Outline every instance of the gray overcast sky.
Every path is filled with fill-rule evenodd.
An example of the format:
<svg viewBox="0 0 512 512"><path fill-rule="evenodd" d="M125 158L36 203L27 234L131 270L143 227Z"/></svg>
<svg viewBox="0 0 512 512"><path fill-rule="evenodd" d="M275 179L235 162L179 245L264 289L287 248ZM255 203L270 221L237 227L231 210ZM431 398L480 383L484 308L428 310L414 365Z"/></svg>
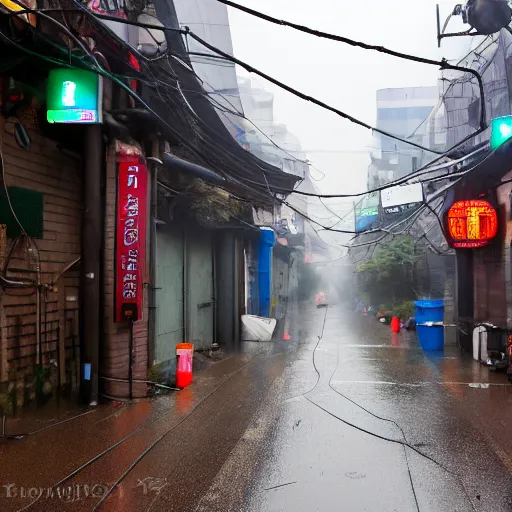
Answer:
<svg viewBox="0 0 512 512"><path fill-rule="evenodd" d="M376 117L376 90L391 87L436 85L439 72L436 67L413 63L300 33L291 29L271 24L230 8L229 15L235 56L309 95L314 96L373 125ZM435 4L434 0L239 0L239 3L281 19L285 19L314 28L409 53L432 58L441 57L437 45ZM287 125L290 131L300 139L304 150L363 150L372 144L371 133L344 120L333 114L266 83L265 86L275 94L274 108L276 120ZM307 155L316 166L327 173L327 177L318 184L319 188L333 192L360 192L366 184L366 172L369 161L365 155L342 153L311 153Z"/></svg>

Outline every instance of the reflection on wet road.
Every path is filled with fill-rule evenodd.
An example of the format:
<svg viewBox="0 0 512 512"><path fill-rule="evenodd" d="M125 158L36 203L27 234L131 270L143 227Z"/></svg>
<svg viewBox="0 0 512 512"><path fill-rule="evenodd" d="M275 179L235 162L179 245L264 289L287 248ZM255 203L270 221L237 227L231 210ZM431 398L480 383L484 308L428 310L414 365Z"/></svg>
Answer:
<svg viewBox="0 0 512 512"><path fill-rule="evenodd" d="M318 510L383 511L503 511L511 509L512 481L510 474L512 447L505 434L510 421L511 397L504 375L490 373L449 343L443 355L423 353L414 336L404 333L396 335L372 319L358 317L341 307L329 307L323 335L317 346L318 336L322 329L324 311L311 309L301 327L300 339L303 343L259 414L259 420L267 424L262 449L257 455L261 461L256 482L252 482L243 507L234 504L229 482L255 454L246 455L243 443L231 457L237 460L227 464L203 499L198 510L303 511Z"/></svg>
<svg viewBox="0 0 512 512"><path fill-rule="evenodd" d="M359 317L339 304L324 309L307 306L291 311L291 342L245 343L241 354L232 355L198 373L192 387L164 398L128 405L118 410L108 406L45 430L16 443L0 443L0 510L7 512L22 510L41 511L198 512L361 511L382 512L510 511L512 507L512 442L508 434L512 408L512 392L503 374L491 373L448 341L444 354L425 354L412 334L393 335L389 328L370 318Z"/></svg>

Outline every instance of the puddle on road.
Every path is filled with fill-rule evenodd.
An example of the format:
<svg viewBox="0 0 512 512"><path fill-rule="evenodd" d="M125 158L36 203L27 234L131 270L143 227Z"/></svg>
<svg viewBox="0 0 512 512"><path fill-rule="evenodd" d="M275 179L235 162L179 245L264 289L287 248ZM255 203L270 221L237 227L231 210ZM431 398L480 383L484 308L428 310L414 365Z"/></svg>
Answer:
<svg viewBox="0 0 512 512"><path fill-rule="evenodd" d="M340 348L391 348L395 349L398 348L388 344L342 344L344 345L339 345Z"/></svg>
<svg viewBox="0 0 512 512"><path fill-rule="evenodd" d="M457 382L425 382L407 383L384 381L365 381L343 380L332 380L332 384L357 384L378 385L382 385L406 387L418 387L434 385L453 385L468 386L474 388L488 389L489 387L504 386L509 386L509 383L479 383Z"/></svg>
<svg viewBox="0 0 512 512"><path fill-rule="evenodd" d="M425 386L433 384L429 382L421 383L402 383L398 382L380 381L354 381L344 380L346 381L338 380L333 380L330 382L334 385L335 384L357 384L380 385L398 386L405 387L418 387Z"/></svg>

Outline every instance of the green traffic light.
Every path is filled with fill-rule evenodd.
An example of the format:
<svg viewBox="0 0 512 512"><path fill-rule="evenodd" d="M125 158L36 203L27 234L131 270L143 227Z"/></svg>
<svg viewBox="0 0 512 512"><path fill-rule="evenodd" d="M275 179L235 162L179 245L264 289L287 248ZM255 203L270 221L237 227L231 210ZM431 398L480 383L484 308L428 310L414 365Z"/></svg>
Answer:
<svg viewBox="0 0 512 512"><path fill-rule="evenodd" d="M494 119L491 122L491 133L490 144L491 150L495 150L512 137L512 116L507 116Z"/></svg>

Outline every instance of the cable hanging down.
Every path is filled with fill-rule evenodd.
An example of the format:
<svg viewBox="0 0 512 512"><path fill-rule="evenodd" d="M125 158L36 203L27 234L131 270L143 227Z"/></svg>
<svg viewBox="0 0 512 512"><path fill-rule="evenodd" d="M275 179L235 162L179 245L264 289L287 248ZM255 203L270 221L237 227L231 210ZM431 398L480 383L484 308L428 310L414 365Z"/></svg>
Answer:
<svg viewBox="0 0 512 512"><path fill-rule="evenodd" d="M271 79L272 82L298 96L333 111L357 124L376 131L390 137L421 149L430 150L412 142L373 128L365 123L331 107L320 101L309 97L256 70L251 66L239 60L211 45L190 31L188 27L182 29L132 21L111 16L94 13L82 6L79 10L95 18L109 20L155 30L175 32L188 35L212 51L231 61L243 66L249 71L261 74L264 78ZM460 71L469 72L476 76L481 86L481 95L482 107L486 106L483 95L483 87L480 76L477 72L471 69L451 65L444 61L433 61L388 50L382 47L376 47L363 43L353 42L354 44L366 49L374 49L398 57L428 64L443 65L445 69L456 69ZM484 108L481 112L481 125L479 129L466 137L444 153L434 152L440 156L418 171L426 168L442 158L449 156L452 151L483 131L486 127L482 122L484 118ZM359 196L364 194L354 195L319 195L319 197L350 197ZM26 12L40 14L40 10L26 9L15 14ZM329 35L345 42L346 38ZM281 193L290 193L293 191L283 189ZM300 191L295 192L301 195L311 195ZM185 65L180 59L176 59L180 64ZM147 107L142 100L138 98L145 107ZM162 120L158 115L154 113L158 119ZM189 71L194 71L188 66ZM411 177L406 177L407 182Z"/></svg>
<svg viewBox="0 0 512 512"><path fill-rule="evenodd" d="M115 78L111 73L106 72L100 67L96 59L91 59L97 71L116 80L117 83L120 83L120 80ZM323 227L326 231L335 231L353 234L356 232L341 230L336 230L331 227L324 226L321 224L312 220L312 219L307 218L308 221L313 222L319 226ZM137 100L142 101L139 97L131 91L129 91ZM232 178L232 181L238 182L242 185L239 181ZM373 232L378 231L384 231L379 229L380 230L372 230ZM378 241L372 241L371 244L374 244ZM285 204L288 204L283 201L279 201ZM386 231L387 234L385 235L390 234L389 231ZM55 21L54 20L48 17L51 21ZM300 213L301 215L305 215L301 212ZM360 245L365 245L364 243ZM40 14L42 13L37 13ZM400 224L403 222L399 223Z"/></svg>
<svg viewBox="0 0 512 512"><path fill-rule="evenodd" d="M382 46L372 45L345 37L321 31L287 21L278 19L260 12L238 4L229 0L216 0L221 3L250 15L274 24L288 27L298 31L326 39L346 44L366 50L374 51L398 58L424 64L437 66L443 69L449 69L473 74L478 81L479 85L481 99L480 122L480 130L486 129L485 120L485 105L483 81L481 75L477 71L472 69L450 64L445 58L439 61L403 53L388 49Z"/></svg>
<svg viewBox="0 0 512 512"><path fill-rule="evenodd" d="M92 58L92 62L96 71L101 74L113 79L117 83L138 101L146 108L154 113L156 117L166 124L167 124L159 115L152 111L152 109L137 95L132 91L120 80L110 73L101 68L96 59ZM341 230L337 230L318 224L321 227L329 231L336 231L354 234L354 232L352 232ZM57 21L36 10L28 9L26 10L37 14L42 15L52 21ZM246 185L237 179L230 175L231 181L232 181L241 185ZM177 29L168 29L179 32L191 34L190 31L184 31ZM338 197L340 196L325 196L318 194L311 194L320 197ZM167 29L155 25L154 28L162 30L166 30ZM252 180L241 177L242 180L248 183ZM9 39L9 43L13 44L19 48L20 46ZM67 32L63 26L57 22L58 26ZM354 193L350 195L342 196L341 197L353 197ZM299 191L290 191L290 192L302 193ZM279 200L274 196L274 200ZM93 13L89 14L94 17ZM88 53L83 47L86 54ZM406 178L411 180L411 177ZM305 193L304 193L304 195L310 195ZM26 51L28 50L22 48ZM369 193L366 192L362 194ZM120 21L116 18L117 21Z"/></svg>
<svg viewBox="0 0 512 512"><path fill-rule="evenodd" d="M370 125L351 115L327 104L322 101L301 92L283 83L261 71L229 54L211 45L193 32L187 27L181 29L133 21L96 13L89 11L90 16L98 18L155 30L176 32L189 36L211 51L255 74L267 80L277 86L304 100L326 109L355 124L411 146L438 155L444 155L444 153L421 145ZM378 49L393 56L428 64L435 65L445 69L451 69L474 74L479 83L482 99L483 97L483 85L480 75L474 70L450 65L447 61L435 61L407 55L362 43L351 42L355 45L367 49ZM485 101L481 112L480 132L485 128L484 117ZM324 34L331 39L338 39L344 43L352 40L339 36ZM15 13L18 15L26 12L39 13L34 9L25 9ZM274 17L266 21L279 22Z"/></svg>
<svg viewBox="0 0 512 512"><path fill-rule="evenodd" d="M425 166L418 170L418 172L426 169L434 163L445 157L451 157L451 153L456 149L481 133L487 128L485 124L485 100L484 96L483 83L479 73L469 68L463 68L456 66L452 66L445 61L431 61L424 59L427 63L439 65L442 62L445 69L454 69L474 74L477 78L480 86L481 110L480 127L474 132L470 134L444 152L435 151L381 130L374 128L367 124L315 98L306 95L267 75L254 68L248 64L228 54L208 43L185 27L185 30L180 30L180 32L190 36L208 49L222 56L227 60L239 65L248 71L256 74L266 79L281 88L300 98L313 103L335 113L348 120L356 124L412 146L434 153L438 155L434 160ZM337 197L354 197L354 195L319 195L318 197L328 198ZM297 191L300 195L312 195L304 192ZM404 182L410 180L411 176L403 178ZM291 190L283 190L283 193L291 193ZM402 58L409 58L404 53ZM356 195L362 195L369 191ZM417 57L413 59L421 59Z"/></svg>
<svg viewBox="0 0 512 512"><path fill-rule="evenodd" d="M367 123L356 118L355 117L311 96L305 94L261 71L235 57L234 57L211 45L203 39L185 27L184 33L204 46L208 49L215 52L243 68L247 71L255 74L286 91L304 100L312 103L336 114L352 123L390 138L425 151L440 155L444 153L423 146L411 141L392 134L386 131L372 126Z"/></svg>

